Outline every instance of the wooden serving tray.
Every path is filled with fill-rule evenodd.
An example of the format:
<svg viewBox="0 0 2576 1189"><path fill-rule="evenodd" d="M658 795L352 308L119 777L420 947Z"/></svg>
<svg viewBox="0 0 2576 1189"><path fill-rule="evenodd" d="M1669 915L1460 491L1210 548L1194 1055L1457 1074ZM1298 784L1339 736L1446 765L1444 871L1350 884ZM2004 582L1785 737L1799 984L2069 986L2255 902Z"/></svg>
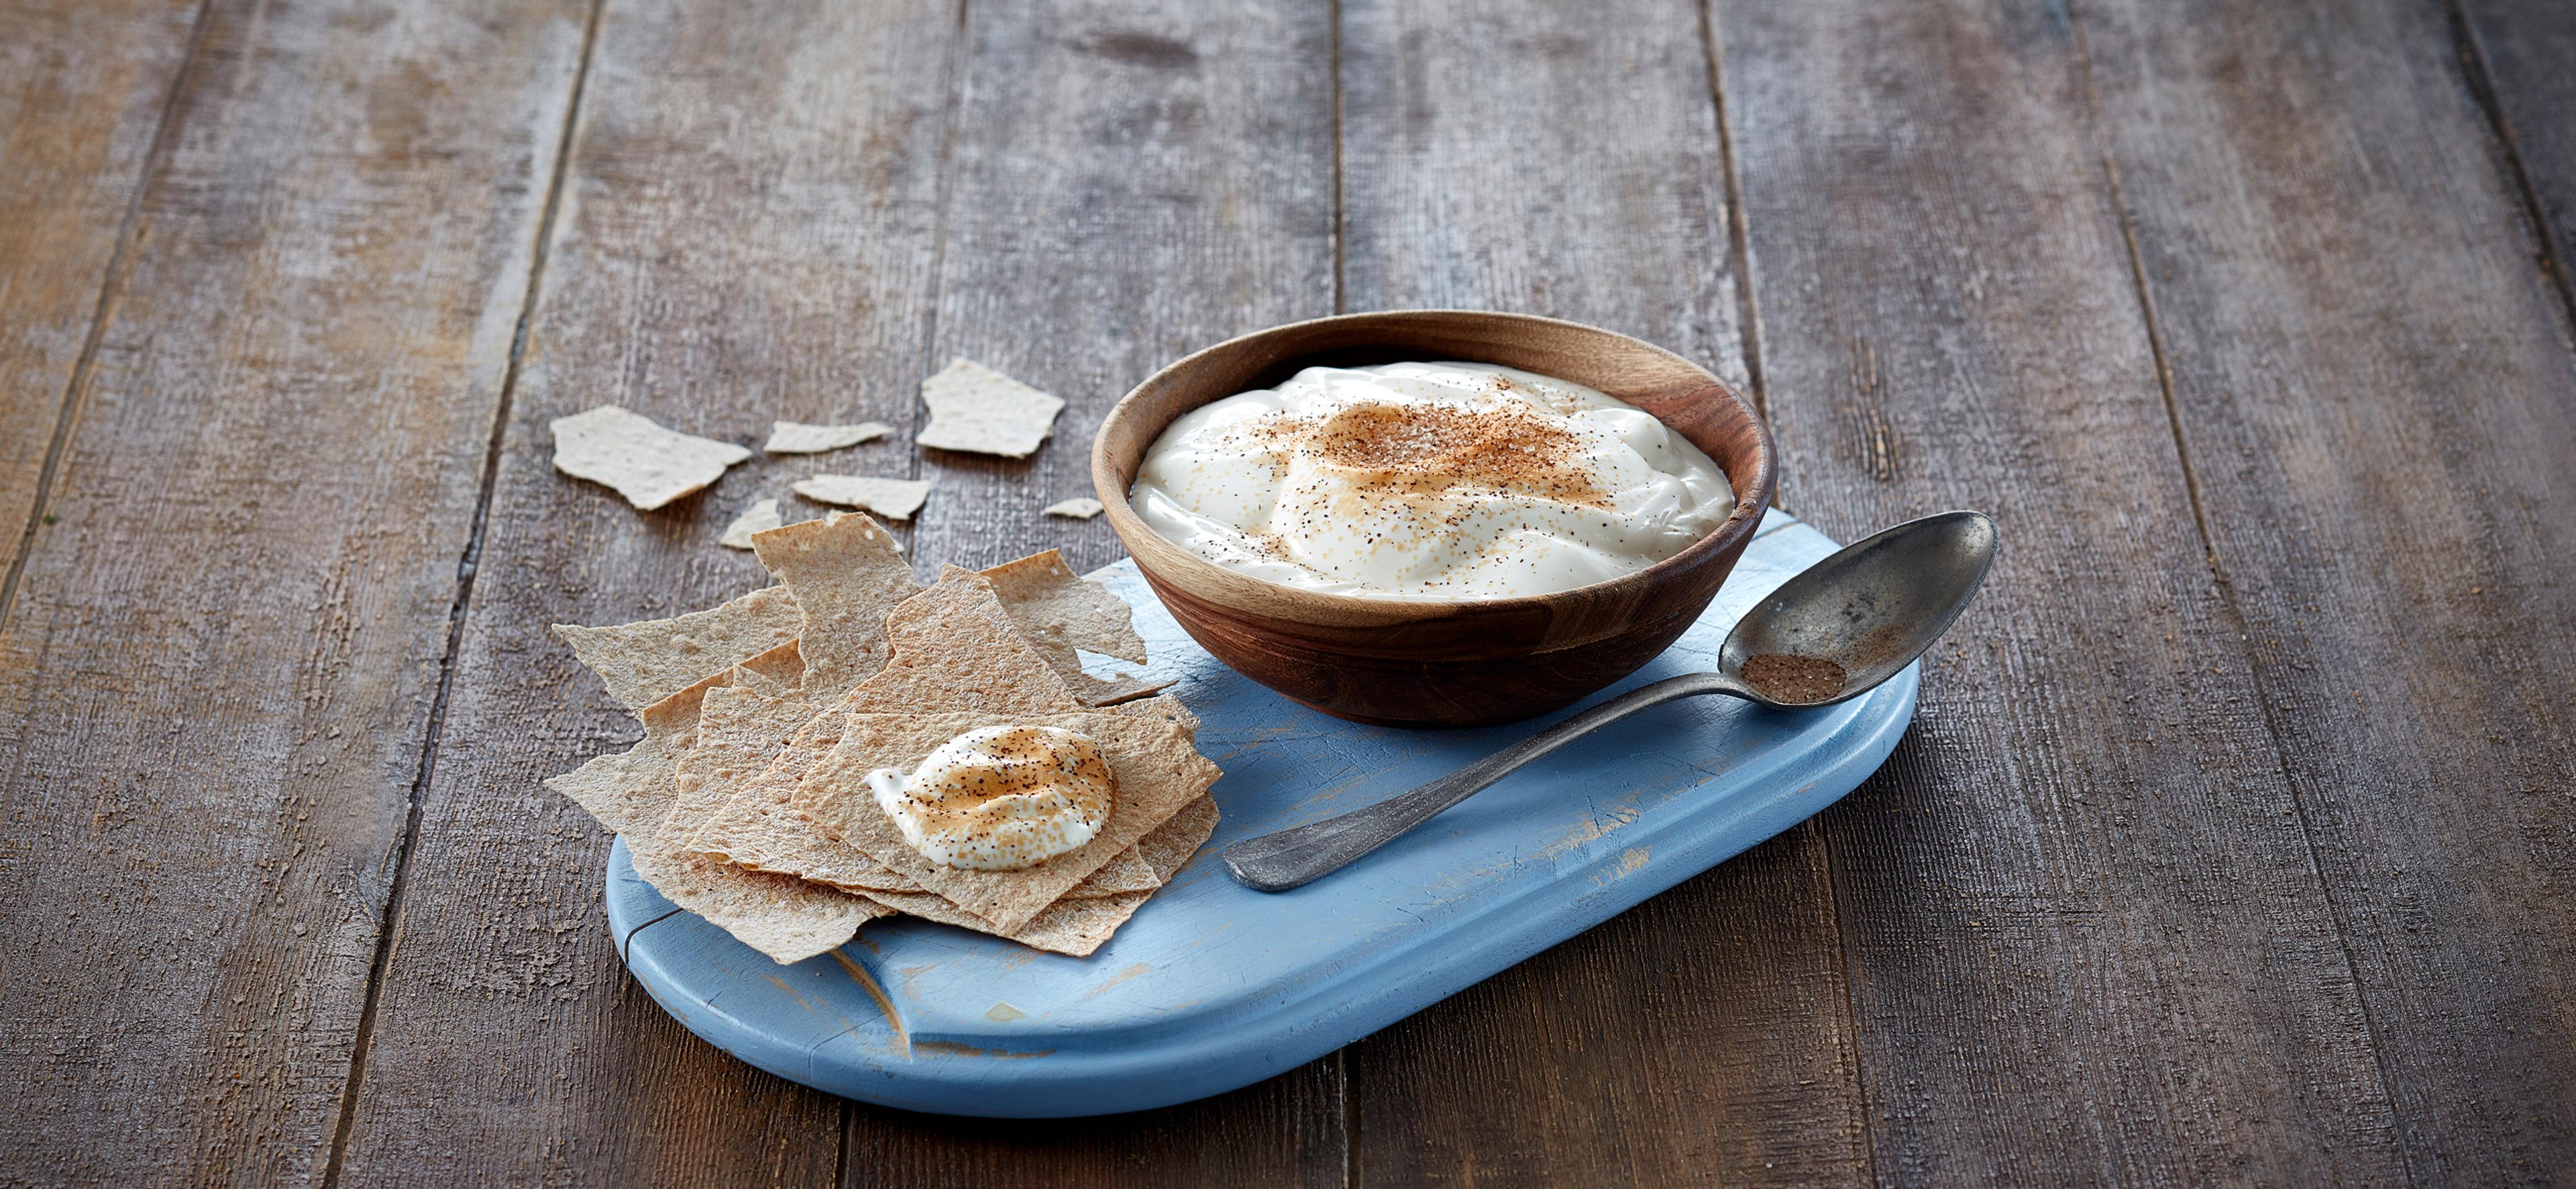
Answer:
<svg viewBox="0 0 2576 1189"><path fill-rule="evenodd" d="M1227 774L1213 787L1224 818L1210 843L1097 954L1077 960L906 917L872 923L842 950L784 968L666 901L633 873L622 841L612 851L605 890L608 915L627 967L665 1009L693 1032L758 1067L835 1094L919 1111L1007 1117L1080 1116L1151 1108L1229 1091L1303 1064L1422 1009L1768 838L1835 801L1883 763L1912 717L1919 674L1911 668L1868 696L1817 711L1771 712L1728 698L1697 698L1648 711L1544 759L1340 873L1286 894L1262 894L1234 883L1216 853L1232 841L1375 802L1483 755L1553 719L1475 731L1413 732L1347 723L1298 706L1218 665L1180 631L1127 562L1096 574L1132 603L1158 673L1180 676L1175 692L1204 720L1198 744ZM1653 679L1711 666L1728 627L1758 597L1837 547L1820 533L1774 511L1704 619L1666 654L1601 696Z"/></svg>

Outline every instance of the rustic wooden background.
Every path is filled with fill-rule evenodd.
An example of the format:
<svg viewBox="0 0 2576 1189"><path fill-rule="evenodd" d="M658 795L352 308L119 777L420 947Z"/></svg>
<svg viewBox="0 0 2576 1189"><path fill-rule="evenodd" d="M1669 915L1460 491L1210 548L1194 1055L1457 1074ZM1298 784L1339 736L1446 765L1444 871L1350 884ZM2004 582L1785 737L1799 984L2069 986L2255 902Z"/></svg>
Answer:
<svg viewBox="0 0 2576 1189"><path fill-rule="evenodd" d="M4 0L0 21L0 812L0 1180L45 1183L1513 1184L2515 1184L2576 1177L2576 366L2567 260L2576 231L2576 15L2560 0L1717 0L1067 0L207 0ZM1613 326L1701 359L1758 395L1785 450L1782 504L1842 537L1952 505L1991 509L2008 545L1983 601L1928 664L1920 719L1885 770L1830 812L1602 927L1310 1067L1220 1099L1136 1117L1015 1125L911 1116L829 1098L743 1067L666 1019L621 971L599 907L605 837L536 782L633 734L542 625L672 613L749 588L754 563L712 545L726 518L813 464L754 460L706 495L647 516L548 468L548 419L614 400L686 430L756 443L773 417L918 422L916 380L964 353L1070 398L1056 441L1025 466L868 447L937 481L912 556L979 565L1056 544L1087 568L1119 556L1107 528L1036 515L1087 486L1084 445L1113 398L1168 358L1235 333L1337 311L1416 305L1528 310Z"/></svg>

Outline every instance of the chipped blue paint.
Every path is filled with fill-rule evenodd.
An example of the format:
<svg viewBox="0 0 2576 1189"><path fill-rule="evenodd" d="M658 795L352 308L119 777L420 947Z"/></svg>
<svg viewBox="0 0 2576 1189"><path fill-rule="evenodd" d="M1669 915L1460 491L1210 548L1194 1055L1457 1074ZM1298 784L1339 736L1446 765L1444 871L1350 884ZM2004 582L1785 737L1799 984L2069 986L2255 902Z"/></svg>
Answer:
<svg viewBox="0 0 2576 1189"><path fill-rule="evenodd" d="M1377 801L1495 749L1537 724L1457 732L1408 732L1341 722L1299 707L1221 667L1185 637L1125 562L1099 575L1131 602L1161 672L1204 721L1199 745L1227 769L1214 791L1224 816L1212 843L1095 956L1076 960L917 920L876 922L840 952L782 968L664 900L634 874L621 842L610 859L606 907L634 975L685 1027L756 1066L831 1092L917 1111L1009 1117L1075 1116L1151 1108L1231 1090L1303 1064L1416 1012L1766 839L1837 800L1882 763L1912 718L1918 674L1911 669L1867 697L1813 712L1768 712L1722 697L1682 701L1619 723L1520 772L1351 868L1293 892L1265 896L1231 882L1213 853L1231 841ZM1727 628L1746 606L1836 546L1820 534L1774 512L1703 622L1665 655L1615 689L1712 665ZM859 974L881 987L893 1017L873 997Z"/></svg>

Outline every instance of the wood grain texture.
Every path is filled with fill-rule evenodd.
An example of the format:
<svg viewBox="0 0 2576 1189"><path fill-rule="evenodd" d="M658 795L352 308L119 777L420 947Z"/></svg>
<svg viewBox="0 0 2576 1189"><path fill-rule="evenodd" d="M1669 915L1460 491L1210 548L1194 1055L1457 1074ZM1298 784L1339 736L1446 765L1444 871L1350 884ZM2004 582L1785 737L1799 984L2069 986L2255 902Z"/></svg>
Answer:
<svg viewBox="0 0 2576 1189"><path fill-rule="evenodd" d="M1856 1069L1823 851L1812 828L1803 828L1350 1049L1361 1180L1393 1184L1550 1183L1805 1184L1867 1177ZM1685 4L1395 5L1345 0L1343 52L1347 304L1354 309L1417 306L1500 308L1565 317L1633 334L1742 383L1735 266L1727 244L1724 165L1698 15Z"/></svg>
<svg viewBox="0 0 2576 1189"><path fill-rule="evenodd" d="M1916 727L1879 775L1823 817L1841 909L1877 1174L1884 1183L2402 1183L2407 1176L2364 1010L2248 668L2249 649L2205 558L2088 100L2080 39L2063 9L1958 2L1911 6L1726 4L1716 11L1764 328L1763 359L1787 505L1841 538L1940 507L1983 507L2000 522L2003 552L1979 602L1927 661Z"/></svg>
<svg viewBox="0 0 2576 1189"><path fill-rule="evenodd" d="M2576 75L2565 64L2576 60L2576 21L2558 0L2455 0L2463 27L2460 55L2474 87L2488 87L2482 98L2491 106L2490 116L2511 153L2507 175L2536 207L2534 235L2542 237L2543 262L2553 269L2562 300L2576 312L2576 278L2571 278L2570 252L2576 250Z"/></svg>
<svg viewBox="0 0 2576 1189"><path fill-rule="evenodd" d="M2275 731L2360 982L2395 1111L2405 1168L2418 1184L2549 1184L2576 1167L2576 919L2567 910L2576 875L2576 676L2564 662L2576 624L2576 378L2559 291L2535 265L2520 189L2461 75L2443 12L2405 0L2314 6L2213 1L2182 6L2111 3L2083 8L2107 143L2118 166L2219 571L2249 637L2258 707Z"/></svg>
<svg viewBox="0 0 2576 1189"><path fill-rule="evenodd" d="M489 522L407 893L345 1156L345 1184L673 1183L829 1184L841 1144L841 1103L745 1066L672 1022L622 971L600 907L607 838L587 816L537 782L632 741L637 729L547 629L549 622L612 623L705 607L768 583L750 554L717 547L724 525L757 498L778 497L797 520L823 512L785 489L816 470L902 474L912 451L900 436L825 455L754 456L706 491L647 515L606 489L553 471L550 419L616 402L680 430L759 447L774 420L909 423L935 249L938 168L957 27L954 9L898 3L735 6L620 1L603 10L497 475Z"/></svg>
<svg viewBox="0 0 2576 1189"><path fill-rule="evenodd" d="M198 6L193 0L132 0L120 3L53 0L13 5L0 19L0 537L14 562L21 529L35 513L40 476L79 357L99 311L99 300L187 48Z"/></svg>
<svg viewBox="0 0 2576 1189"><path fill-rule="evenodd" d="M1332 138L1330 6L1319 1L1270 6L1203 5L1180 0L1085 0L1066 4L977 2L968 6L970 53L951 149L934 337L926 368L967 356L1067 399L1051 440L1026 462L922 450L918 474L936 484L913 533L915 561L981 566L1057 546L1079 571L1121 556L1105 523L1043 518L1044 505L1090 491L1090 440L1116 397L1175 357L1248 330L1332 312ZM1329 1060L1215 1100L1095 1125L1035 1125L1025 1145L988 1126L937 1120L852 1104L848 1184L990 1184L1007 1177L1036 1183L1337 1184L1343 1172L1338 1077Z"/></svg>
<svg viewBox="0 0 2576 1189"><path fill-rule="evenodd" d="M1245 8L1157 0L1088 0L1065 5L1003 3L970 5L974 53L954 148L932 362L968 356L1068 400L1050 442L1027 462L925 450L919 473L936 484L918 519L922 556L978 567L1056 546L1082 572L1122 556L1106 523L1041 517L1044 505L1091 492L1089 445L1115 398L1174 358L1237 334L1332 311L1333 148L1330 5L1319 0Z"/></svg>
<svg viewBox="0 0 2576 1189"><path fill-rule="evenodd" d="M984 1189L989 1186L1282 1185L1321 1187L1347 1186L1342 1066L1333 1057L1233 1093L1159 1110L1070 1120L994 1120L911 1114L853 1103L844 1185L866 1189Z"/></svg>
<svg viewBox="0 0 2576 1189"><path fill-rule="evenodd" d="M10 1174L37 1182L283 1183L318 1179L330 1144L449 630L449 612L582 31L579 7L494 0L433 11L395 3L220 5L210 12L174 106L169 146L143 182L130 264L118 277L48 509L0 637L0 932L10 937L0 1069L17 1094L6 1125Z"/></svg>

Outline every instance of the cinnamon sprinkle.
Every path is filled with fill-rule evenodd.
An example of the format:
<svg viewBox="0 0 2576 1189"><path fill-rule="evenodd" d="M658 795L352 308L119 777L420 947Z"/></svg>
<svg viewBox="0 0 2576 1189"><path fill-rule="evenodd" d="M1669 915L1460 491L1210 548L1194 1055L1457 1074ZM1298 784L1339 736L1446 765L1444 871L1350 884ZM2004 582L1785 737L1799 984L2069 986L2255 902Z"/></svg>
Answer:
<svg viewBox="0 0 2576 1189"><path fill-rule="evenodd" d="M1847 681L1846 669L1834 661L1794 654L1764 653L1749 657L1743 665L1742 676L1745 683L1774 702L1791 705L1800 705L1822 701L1840 694Z"/></svg>
<svg viewBox="0 0 2576 1189"><path fill-rule="evenodd" d="M1306 447L1327 463L1364 473L1357 486L1407 494L1432 494L1463 485L1497 489L1596 508L1609 506L1611 497L1583 464L1584 442L1538 411L1512 405L1472 409L1442 403L1414 406L1362 405L1338 411L1312 434Z"/></svg>

